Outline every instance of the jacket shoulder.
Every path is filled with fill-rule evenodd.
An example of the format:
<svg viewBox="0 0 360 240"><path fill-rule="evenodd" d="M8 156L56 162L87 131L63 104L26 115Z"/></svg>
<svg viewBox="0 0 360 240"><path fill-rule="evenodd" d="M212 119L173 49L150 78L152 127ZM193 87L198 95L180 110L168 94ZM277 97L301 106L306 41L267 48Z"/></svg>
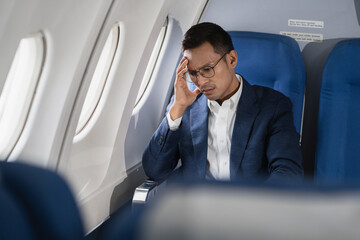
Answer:
<svg viewBox="0 0 360 240"><path fill-rule="evenodd" d="M278 91L271 88L257 85L253 85L251 86L256 94L257 98L262 102L273 103L277 103L280 101L290 101L290 103L291 103L290 99L282 93Z"/></svg>

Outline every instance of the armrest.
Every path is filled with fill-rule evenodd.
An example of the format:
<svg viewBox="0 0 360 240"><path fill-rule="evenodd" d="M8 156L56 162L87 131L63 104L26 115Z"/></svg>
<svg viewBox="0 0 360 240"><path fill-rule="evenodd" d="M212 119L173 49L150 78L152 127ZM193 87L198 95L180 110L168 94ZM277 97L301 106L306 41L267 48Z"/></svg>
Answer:
<svg viewBox="0 0 360 240"><path fill-rule="evenodd" d="M165 179L166 180L159 181L149 180L151 179L146 180L139 186L135 189L132 201L132 208L143 205L151 201L159 191L161 192L163 188L165 188L168 180L175 177L179 174L178 170L178 166L174 171L169 178Z"/></svg>
<svg viewBox="0 0 360 240"><path fill-rule="evenodd" d="M136 205L140 205L145 204L152 200L155 196L157 192L160 185L165 185L164 182L158 182L151 180L145 180L142 184L135 189L132 201L133 208L135 204Z"/></svg>

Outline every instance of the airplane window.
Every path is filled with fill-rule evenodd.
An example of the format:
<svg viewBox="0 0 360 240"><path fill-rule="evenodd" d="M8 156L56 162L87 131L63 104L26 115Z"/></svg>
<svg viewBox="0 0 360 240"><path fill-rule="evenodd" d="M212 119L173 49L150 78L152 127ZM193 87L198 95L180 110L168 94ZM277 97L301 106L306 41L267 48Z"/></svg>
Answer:
<svg viewBox="0 0 360 240"><path fill-rule="evenodd" d="M116 52L119 40L120 29L118 24L112 28L102 51L90 84L80 116L78 124L76 130L77 135L86 125L90 119L94 112L99 102L105 86L106 81L110 71Z"/></svg>
<svg viewBox="0 0 360 240"><path fill-rule="evenodd" d="M135 106L137 105L144 94L146 89L149 84L156 62L160 53L160 50L162 45L164 41L165 36L167 27L167 23L165 26L163 26L160 32L155 45L152 52L150 59L143 78L137 97L136 101Z"/></svg>
<svg viewBox="0 0 360 240"><path fill-rule="evenodd" d="M9 155L16 144L23 130L31 105L41 73L45 57L45 44L43 36L41 33L36 33L22 39L20 42L11 66L7 76L5 84L0 97L0 131L1 135L0 142L0 159L6 159Z"/></svg>

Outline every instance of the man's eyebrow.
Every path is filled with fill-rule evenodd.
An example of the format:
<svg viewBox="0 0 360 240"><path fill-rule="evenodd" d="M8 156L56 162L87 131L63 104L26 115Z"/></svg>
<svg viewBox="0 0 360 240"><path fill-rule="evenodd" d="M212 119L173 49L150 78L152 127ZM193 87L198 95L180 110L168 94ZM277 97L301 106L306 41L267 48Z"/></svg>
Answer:
<svg viewBox="0 0 360 240"><path fill-rule="evenodd" d="M196 70L195 70L188 68L189 71L198 71L203 68L206 67L208 67L212 65L214 63L211 62L209 62L205 64L200 67Z"/></svg>

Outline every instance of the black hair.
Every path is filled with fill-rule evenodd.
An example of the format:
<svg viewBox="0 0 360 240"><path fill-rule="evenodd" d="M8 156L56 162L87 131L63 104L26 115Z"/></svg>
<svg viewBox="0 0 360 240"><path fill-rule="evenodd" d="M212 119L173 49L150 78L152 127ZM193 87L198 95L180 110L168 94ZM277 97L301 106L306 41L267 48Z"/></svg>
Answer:
<svg viewBox="0 0 360 240"><path fill-rule="evenodd" d="M182 51L198 47L204 43L209 42L213 47L215 52L221 55L229 52L234 49L231 37L225 30L218 25L214 23L208 22L204 22L199 24L194 25L185 33L184 38L182 42Z"/></svg>

